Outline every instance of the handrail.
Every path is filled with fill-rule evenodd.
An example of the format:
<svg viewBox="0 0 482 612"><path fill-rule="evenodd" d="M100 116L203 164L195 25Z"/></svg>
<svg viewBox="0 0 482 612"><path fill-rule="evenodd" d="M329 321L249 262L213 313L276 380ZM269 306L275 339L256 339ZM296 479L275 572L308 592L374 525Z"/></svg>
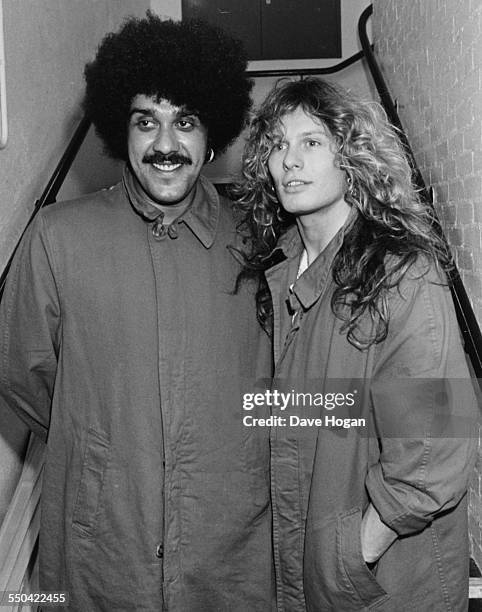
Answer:
<svg viewBox="0 0 482 612"><path fill-rule="evenodd" d="M383 107L387 115L390 122L396 127L399 132L399 136L402 142L411 165L416 185L423 193L425 199L430 200L426 186L423 178L416 162L406 134L404 130L394 102L391 96L380 68L373 51L373 46L369 40L366 26L369 18L373 12L373 5L369 5L362 13L359 19L358 26L358 32L360 41L365 58Z"/></svg>
<svg viewBox="0 0 482 612"><path fill-rule="evenodd" d="M90 127L91 121L85 115L79 123L61 159L36 205L37 209L54 202L66 176L81 146Z"/></svg>
<svg viewBox="0 0 482 612"><path fill-rule="evenodd" d="M40 521L40 500L42 476L44 460L45 445L35 434L31 433L28 447L21 475L6 515L0 529L0 550L2 554L0 561L0 606L7 606L6 597L2 598L9 591L20 591L26 578L32 555L35 549L39 531ZM8 609L14 610L17 606L12 606Z"/></svg>
<svg viewBox="0 0 482 612"><path fill-rule="evenodd" d="M368 19L373 14L373 5L369 5L361 14L358 25L358 31L361 45L371 74L380 97L380 101L393 125L398 129L412 167L414 180L424 200L433 210L435 216L436 212L422 175L415 160L414 155L402 126L401 121L369 41L366 26ZM451 276L451 290L458 322L464 342L465 351L469 357L475 376L482 386L482 334L463 283L457 268L455 266Z"/></svg>
<svg viewBox="0 0 482 612"><path fill-rule="evenodd" d="M335 65L322 68L296 69L259 70L254 69L252 70L246 70L247 74L256 78L261 77L292 76L300 76L332 74L341 71L364 57L364 52L362 50Z"/></svg>
<svg viewBox="0 0 482 612"><path fill-rule="evenodd" d="M69 171L90 127L91 122L85 115L77 127L72 137L40 198L35 203L34 208L13 252L8 261L0 277L0 300L3 293L6 280L14 255L23 236L26 230L41 208L46 205L54 202L66 176Z"/></svg>

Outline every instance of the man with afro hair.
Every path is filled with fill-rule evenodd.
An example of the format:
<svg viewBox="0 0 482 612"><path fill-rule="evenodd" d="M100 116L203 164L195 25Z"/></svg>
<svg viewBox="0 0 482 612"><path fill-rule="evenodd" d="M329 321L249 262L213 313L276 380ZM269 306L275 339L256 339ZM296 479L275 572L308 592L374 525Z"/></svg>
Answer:
<svg viewBox="0 0 482 612"><path fill-rule="evenodd" d="M93 62L87 65L85 108L110 155L126 162L122 181L109 189L43 209L26 234L12 265L0 313L0 399L18 413L48 444L42 496L39 569L41 590L69 593L68 609L76 612L169 611L267 612L274 609L270 529L268 446L262 431L242 426L242 397L257 376L270 376L269 342L256 322L253 286L233 291L240 265L232 253L239 245L231 206L200 173L203 165L225 149L242 129L249 108L251 83L246 76L246 56L240 43L205 23L163 21L149 12L144 19L129 19L118 32L106 35Z"/></svg>

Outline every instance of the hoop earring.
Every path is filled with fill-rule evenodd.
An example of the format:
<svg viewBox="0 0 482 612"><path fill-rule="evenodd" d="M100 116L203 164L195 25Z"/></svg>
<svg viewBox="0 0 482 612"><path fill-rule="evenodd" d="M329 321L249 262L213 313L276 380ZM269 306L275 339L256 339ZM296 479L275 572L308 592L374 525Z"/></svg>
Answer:
<svg viewBox="0 0 482 612"><path fill-rule="evenodd" d="M352 178L349 176L346 177L347 189L349 195L354 196L354 192L355 190L353 184Z"/></svg>
<svg viewBox="0 0 482 612"><path fill-rule="evenodd" d="M213 160L215 156L214 150L211 146L208 150L205 161L205 163L211 163Z"/></svg>

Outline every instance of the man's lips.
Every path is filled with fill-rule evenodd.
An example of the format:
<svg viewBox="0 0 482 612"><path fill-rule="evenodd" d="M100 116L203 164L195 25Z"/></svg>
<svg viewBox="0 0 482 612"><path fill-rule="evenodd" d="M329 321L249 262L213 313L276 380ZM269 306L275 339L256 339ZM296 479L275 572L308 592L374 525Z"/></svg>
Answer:
<svg viewBox="0 0 482 612"><path fill-rule="evenodd" d="M283 188L286 192L295 192L302 189L311 183L310 181L305 181L301 179L292 179L288 181L284 181L283 184L282 182Z"/></svg>
<svg viewBox="0 0 482 612"><path fill-rule="evenodd" d="M164 172L173 172L182 166L184 164L178 163L152 163L151 165L158 170Z"/></svg>

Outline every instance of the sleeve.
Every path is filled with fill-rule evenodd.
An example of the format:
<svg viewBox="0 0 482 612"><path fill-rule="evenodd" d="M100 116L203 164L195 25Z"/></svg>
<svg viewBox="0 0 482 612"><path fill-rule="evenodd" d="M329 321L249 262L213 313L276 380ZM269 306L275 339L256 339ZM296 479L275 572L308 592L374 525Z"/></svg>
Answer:
<svg viewBox="0 0 482 612"><path fill-rule="evenodd" d="M368 470L366 485L371 500L384 522L401 536L420 531L439 514L454 507L465 494L476 457L476 439L478 410L472 381L469 374L449 289L432 273L405 281L403 290L398 289L390 319L389 334L380 349L371 385L371 399L380 452L379 461Z"/></svg>
<svg viewBox="0 0 482 612"><path fill-rule="evenodd" d="M47 436L53 388L57 370L60 336L60 307L54 276L49 258L43 219L41 214L27 231L14 258L7 280L0 310L0 400L17 413L33 431L45 440Z"/></svg>

